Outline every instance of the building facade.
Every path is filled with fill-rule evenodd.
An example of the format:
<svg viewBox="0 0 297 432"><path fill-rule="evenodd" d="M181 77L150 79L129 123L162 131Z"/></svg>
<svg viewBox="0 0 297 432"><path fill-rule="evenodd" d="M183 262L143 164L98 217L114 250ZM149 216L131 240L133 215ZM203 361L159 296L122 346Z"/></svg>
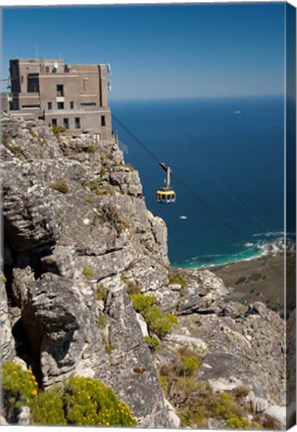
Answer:
<svg viewBox="0 0 297 432"><path fill-rule="evenodd" d="M96 141L110 139L112 134L111 127L111 112L108 106L108 65L101 64L95 65L67 65L64 60L47 60L15 59L10 61L10 69L11 91L9 102L9 109L10 113L17 112L23 115L28 115L43 119L50 126L62 126L72 134L83 132L93 134Z"/></svg>

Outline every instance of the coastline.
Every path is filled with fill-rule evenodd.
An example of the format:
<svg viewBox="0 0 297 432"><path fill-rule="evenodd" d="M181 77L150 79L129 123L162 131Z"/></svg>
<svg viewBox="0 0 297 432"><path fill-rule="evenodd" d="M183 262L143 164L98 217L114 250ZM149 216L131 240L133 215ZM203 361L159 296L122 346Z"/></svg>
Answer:
<svg viewBox="0 0 297 432"><path fill-rule="evenodd" d="M220 264L213 264L196 267L189 267L192 269L209 270L222 279L227 287L231 289L227 299L247 304L259 301L265 304L269 308L278 312L282 317L285 313L289 313L294 307L295 249L295 242L289 241L287 248L288 252L286 263L286 270L288 277L286 285L285 278L284 239L279 239L276 241L258 246L260 253L243 259ZM287 292L285 294L285 284L287 288ZM183 270L190 269L184 267Z"/></svg>
<svg viewBox="0 0 297 432"><path fill-rule="evenodd" d="M213 262L209 264L196 264L199 262L198 257L192 259L191 262L193 263L181 266L175 266L177 267L187 269L198 269L202 270L206 269L213 270L218 267L223 267L230 264L242 262L255 260L267 255L268 253L264 246L254 246L253 244L252 248L246 250L230 256L225 258L217 259L218 262ZM253 254L252 249L257 249ZM211 256L212 259L215 256ZM205 257L200 257L203 258Z"/></svg>

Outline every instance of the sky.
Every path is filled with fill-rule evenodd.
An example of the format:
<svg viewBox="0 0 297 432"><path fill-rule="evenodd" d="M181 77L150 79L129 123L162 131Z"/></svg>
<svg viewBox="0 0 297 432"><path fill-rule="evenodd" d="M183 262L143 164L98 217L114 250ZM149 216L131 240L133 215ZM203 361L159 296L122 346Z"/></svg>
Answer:
<svg viewBox="0 0 297 432"><path fill-rule="evenodd" d="M68 64L83 63L110 63L112 70L112 90L109 95L110 99L195 98L258 95L281 95L284 91L284 18L285 2L273 3L177 4L72 6L2 7L2 77L8 77L9 58L63 58Z"/></svg>

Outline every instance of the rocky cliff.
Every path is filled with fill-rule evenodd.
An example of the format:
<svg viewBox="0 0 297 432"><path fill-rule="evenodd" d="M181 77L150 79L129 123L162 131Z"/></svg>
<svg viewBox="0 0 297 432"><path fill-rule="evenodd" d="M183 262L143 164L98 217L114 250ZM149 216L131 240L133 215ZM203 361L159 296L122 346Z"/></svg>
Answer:
<svg viewBox="0 0 297 432"><path fill-rule="evenodd" d="M167 253L167 229L165 223L147 210L138 173L126 163L115 141L94 143L89 135L72 137L47 127L43 122L10 117L3 113L2 122L3 270L0 289L2 359L20 361L33 371L41 391L50 388L72 375L99 379L114 389L119 398L128 404L140 427L170 428L182 425L200 426L197 419L187 423L185 415L194 410L188 394L182 404L186 376L196 383L207 383L209 396L229 392L244 409L243 414L249 421L265 421L272 417L282 427L285 423L286 387L284 321L262 303L247 305L223 300L229 292L222 280L208 271L178 271L170 268ZM155 305L166 317L173 316L178 324L165 331L157 332L131 300L137 296L141 299L154 299ZM231 417L219 415L209 408L207 428L225 427ZM193 358L199 358L199 367L188 367ZM176 367L181 361L188 364L187 368ZM246 389L238 397L238 387Z"/></svg>

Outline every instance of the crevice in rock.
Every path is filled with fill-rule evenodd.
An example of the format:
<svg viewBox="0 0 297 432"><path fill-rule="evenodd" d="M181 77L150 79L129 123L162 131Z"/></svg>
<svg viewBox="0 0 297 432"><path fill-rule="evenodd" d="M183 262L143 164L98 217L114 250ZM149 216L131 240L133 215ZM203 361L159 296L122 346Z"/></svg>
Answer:
<svg viewBox="0 0 297 432"><path fill-rule="evenodd" d="M40 358L40 350L42 335L42 330L32 316L30 323L26 322L23 315L14 325L12 331L13 336L15 340L15 344L17 356L24 360L26 362L27 366L31 368L38 384L39 388L42 388L42 376Z"/></svg>
<svg viewBox="0 0 297 432"><path fill-rule="evenodd" d="M4 262L3 271L6 281L5 283L5 287L8 301L8 305L9 307L13 307L17 306L17 304L14 297L12 288L13 276L13 266L9 265L6 265Z"/></svg>

